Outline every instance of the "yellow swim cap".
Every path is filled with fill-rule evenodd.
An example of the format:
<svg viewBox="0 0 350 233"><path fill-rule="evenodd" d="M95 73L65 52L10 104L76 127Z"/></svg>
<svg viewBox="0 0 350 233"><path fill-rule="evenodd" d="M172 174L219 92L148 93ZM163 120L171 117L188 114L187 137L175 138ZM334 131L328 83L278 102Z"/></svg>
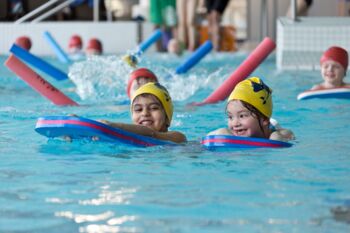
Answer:
<svg viewBox="0 0 350 233"><path fill-rule="evenodd" d="M131 99L131 104L132 104L136 97L142 94L151 94L158 98L158 99L161 103L169 120L169 124L171 122L173 113L173 106L171 98L166 88L161 85L157 83L150 82L143 85L135 91Z"/></svg>
<svg viewBox="0 0 350 233"><path fill-rule="evenodd" d="M230 95L227 101L236 100L241 100L246 102L252 105L264 115L269 118L271 117L272 113L272 90L266 85L264 83L260 78L256 77L252 77L238 83Z"/></svg>

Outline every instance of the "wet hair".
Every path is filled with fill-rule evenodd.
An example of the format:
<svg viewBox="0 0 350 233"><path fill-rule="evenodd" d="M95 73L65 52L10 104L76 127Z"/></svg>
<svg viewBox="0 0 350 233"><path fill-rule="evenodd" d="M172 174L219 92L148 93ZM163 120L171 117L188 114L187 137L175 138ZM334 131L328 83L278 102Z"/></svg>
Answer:
<svg viewBox="0 0 350 233"><path fill-rule="evenodd" d="M239 100L245 108L246 108L251 112L252 116L256 118L258 121L259 126L263 133L265 134L263 126L261 124L261 120L268 120L269 123L269 118L267 117L263 114L256 108L252 105L242 100Z"/></svg>

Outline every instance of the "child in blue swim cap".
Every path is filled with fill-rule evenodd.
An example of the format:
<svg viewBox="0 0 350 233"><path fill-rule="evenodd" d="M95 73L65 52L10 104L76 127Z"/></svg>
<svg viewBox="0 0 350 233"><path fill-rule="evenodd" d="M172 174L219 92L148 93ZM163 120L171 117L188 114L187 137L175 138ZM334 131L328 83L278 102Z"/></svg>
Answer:
<svg viewBox="0 0 350 233"><path fill-rule="evenodd" d="M272 113L273 106L272 105L272 91L259 77L251 77L237 84L228 99L226 110L228 117L228 128L221 128L211 132L207 135L231 135L245 137L250 137L263 138L282 141L287 141L293 139L294 137L293 133L289 130L276 127L276 130L271 130L270 124L270 120Z"/></svg>

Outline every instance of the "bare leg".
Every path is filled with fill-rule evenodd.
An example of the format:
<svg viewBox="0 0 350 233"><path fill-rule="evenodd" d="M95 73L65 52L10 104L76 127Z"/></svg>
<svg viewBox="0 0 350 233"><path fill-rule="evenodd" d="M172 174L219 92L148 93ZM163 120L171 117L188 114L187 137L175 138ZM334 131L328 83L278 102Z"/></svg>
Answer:
<svg viewBox="0 0 350 233"><path fill-rule="evenodd" d="M212 38L213 48L217 51L221 50L220 49L220 25L221 17L220 13L214 10L210 12L210 17L209 15L211 22L211 40Z"/></svg>
<svg viewBox="0 0 350 233"><path fill-rule="evenodd" d="M187 20L186 25L187 23L188 44L188 48L190 51L194 51L196 47L197 43L196 28L196 21L195 23L196 17L196 9L198 1L199 0L188 0L187 3Z"/></svg>
<svg viewBox="0 0 350 233"><path fill-rule="evenodd" d="M186 0L177 0L176 4L178 17L178 38L180 42L186 44L187 42L186 37L187 39L186 32L186 3L187 5Z"/></svg>

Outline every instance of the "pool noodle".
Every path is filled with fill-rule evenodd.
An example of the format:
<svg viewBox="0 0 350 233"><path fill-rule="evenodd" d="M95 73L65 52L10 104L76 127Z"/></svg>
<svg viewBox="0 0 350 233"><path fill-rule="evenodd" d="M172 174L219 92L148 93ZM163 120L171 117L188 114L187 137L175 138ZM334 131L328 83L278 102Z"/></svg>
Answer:
<svg viewBox="0 0 350 233"><path fill-rule="evenodd" d="M201 105L215 103L226 99L232 91L236 85L238 83L248 77L269 54L275 49L276 45L274 41L267 36L243 62L229 77L229 78L224 81L215 91L202 102L198 103L194 103L193 105Z"/></svg>
<svg viewBox="0 0 350 233"><path fill-rule="evenodd" d="M202 58L212 50L213 46L211 41L209 40L206 41L206 42L202 44L199 48L195 49L197 50L191 54L191 55L184 63L177 67L175 73L177 74L181 74L185 73L198 63Z"/></svg>
<svg viewBox="0 0 350 233"><path fill-rule="evenodd" d="M10 49L10 50L14 55L24 61L30 64L59 81L68 79L68 75L53 66L45 61L37 57L26 50L20 47L15 44L14 43Z"/></svg>
<svg viewBox="0 0 350 233"><path fill-rule="evenodd" d="M150 46L154 43L161 38L162 34L162 31L159 29L157 29L145 40L139 44L137 53L134 55L140 55L145 51L147 50L149 46Z"/></svg>
<svg viewBox="0 0 350 233"><path fill-rule="evenodd" d="M54 51L59 60L63 63L70 63L70 60L67 55L63 50L52 36L48 31L45 31L43 35L46 40Z"/></svg>
<svg viewBox="0 0 350 233"><path fill-rule="evenodd" d="M35 72L23 63L12 54L5 63L6 66L23 80L30 86L39 93L44 96L57 105L71 105L78 106L78 104L65 95Z"/></svg>

